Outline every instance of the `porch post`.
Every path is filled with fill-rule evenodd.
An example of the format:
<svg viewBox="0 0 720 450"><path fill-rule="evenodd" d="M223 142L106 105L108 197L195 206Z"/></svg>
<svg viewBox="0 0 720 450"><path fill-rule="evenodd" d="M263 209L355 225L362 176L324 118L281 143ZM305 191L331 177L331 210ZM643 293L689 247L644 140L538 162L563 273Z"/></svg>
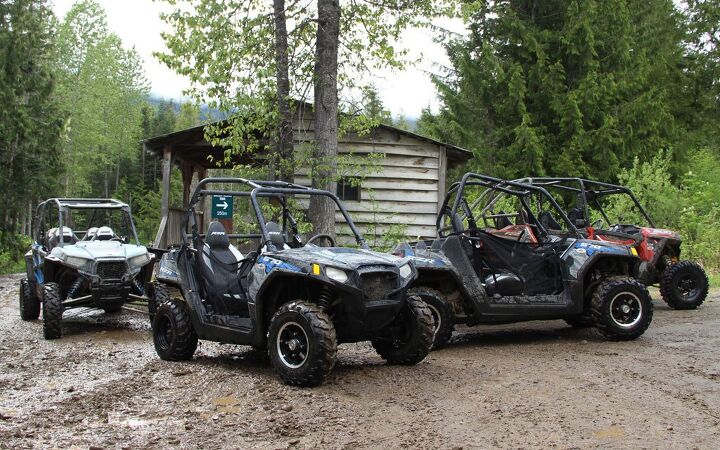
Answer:
<svg viewBox="0 0 720 450"><path fill-rule="evenodd" d="M206 225L209 223L209 218L211 213L210 208L212 203L204 197L200 201L197 211L203 211L202 222L199 228L204 234ZM196 169L198 182L208 177L208 169L198 165Z"/></svg>
<svg viewBox="0 0 720 450"><path fill-rule="evenodd" d="M437 204L437 211L438 215L441 211L440 210L446 194L446 184L447 166L448 168L447 159L447 149L443 146L439 146L438 161L439 161L438 168L438 181ZM437 231L435 236L438 236Z"/></svg>
<svg viewBox="0 0 720 450"><path fill-rule="evenodd" d="M170 179L173 154L173 147L167 144L163 149L162 172L162 180L161 215L161 219L159 228L153 245L156 248L163 248L166 246L167 234L167 225L169 214Z"/></svg>
<svg viewBox="0 0 720 450"><path fill-rule="evenodd" d="M191 187L194 172L194 168L193 164L189 162L183 161L181 164L181 169L183 185L183 209L187 209L189 204Z"/></svg>

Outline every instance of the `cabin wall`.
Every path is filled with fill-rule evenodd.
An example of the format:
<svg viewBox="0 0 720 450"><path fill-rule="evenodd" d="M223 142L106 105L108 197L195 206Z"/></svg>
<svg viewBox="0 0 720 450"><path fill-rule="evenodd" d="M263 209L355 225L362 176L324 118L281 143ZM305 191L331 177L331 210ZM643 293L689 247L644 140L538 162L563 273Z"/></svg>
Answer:
<svg viewBox="0 0 720 450"><path fill-rule="evenodd" d="M340 137L338 150L341 155L350 155L351 168L355 169L371 159L369 155L374 153L384 155L372 164L361 168L361 201L345 201L346 206L370 246L381 245L386 234L402 231L409 239L436 237L436 217L443 198L446 161L444 147L407 136L389 129L379 128L370 134L360 136L353 134ZM309 151L312 134L312 121L304 120L295 123L295 141L296 154ZM340 241L345 242L352 240L349 228L345 226L341 213L336 212L337 233ZM310 185L309 168L300 166L296 171L295 183ZM357 175L352 170L343 174L349 176Z"/></svg>

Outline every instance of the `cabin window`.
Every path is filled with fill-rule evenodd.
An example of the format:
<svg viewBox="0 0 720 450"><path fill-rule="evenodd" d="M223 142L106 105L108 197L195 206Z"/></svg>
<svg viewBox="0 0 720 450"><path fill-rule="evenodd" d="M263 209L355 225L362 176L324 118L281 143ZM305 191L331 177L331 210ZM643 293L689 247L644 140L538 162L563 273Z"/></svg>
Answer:
<svg viewBox="0 0 720 450"><path fill-rule="evenodd" d="M361 193L360 179L356 177L342 177L337 183L337 195L339 199L346 201L360 201Z"/></svg>

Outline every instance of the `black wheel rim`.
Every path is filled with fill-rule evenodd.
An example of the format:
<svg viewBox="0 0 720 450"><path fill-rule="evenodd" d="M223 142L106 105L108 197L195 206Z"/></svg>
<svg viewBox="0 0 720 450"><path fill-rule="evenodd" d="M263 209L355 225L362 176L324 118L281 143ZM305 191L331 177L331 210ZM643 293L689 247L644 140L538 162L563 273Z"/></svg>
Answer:
<svg viewBox="0 0 720 450"><path fill-rule="evenodd" d="M170 320L167 316L162 316L157 319L158 323L157 328L155 334L156 340L160 348L166 350L170 348L174 339L174 329Z"/></svg>
<svg viewBox="0 0 720 450"><path fill-rule="evenodd" d="M286 366L293 369L299 368L304 364L308 357L309 343L308 337L303 327L299 324L295 322L286 322L281 327L277 335L277 339L276 346L278 355L282 363Z"/></svg>
<svg viewBox="0 0 720 450"><path fill-rule="evenodd" d="M690 301L695 299L700 291L699 286L699 281L697 277L692 274L685 274L678 279L676 287L678 293L681 298L686 301Z"/></svg>
<svg viewBox="0 0 720 450"><path fill-rule="evenodd" d="M614 297L610 303L610 316L614 323L621 328L630 329L637 325L641 321L643 314L643 308L642 303L636 295L630 292L622 292Z"/></svg>

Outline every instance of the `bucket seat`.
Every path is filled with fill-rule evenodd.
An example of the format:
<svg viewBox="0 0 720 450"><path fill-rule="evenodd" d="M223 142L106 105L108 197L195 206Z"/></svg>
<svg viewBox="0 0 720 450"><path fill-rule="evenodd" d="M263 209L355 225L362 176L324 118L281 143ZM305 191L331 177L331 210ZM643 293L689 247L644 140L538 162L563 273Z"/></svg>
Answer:
<svg viewBox="0 0 720 450"><path fill-rule="evenodd" d="M241 310L247 310L247 301L243 293L240 282L240 272L244 262L243 256L231 243L221 222L214 221L209 224L205 240L201 245L199 264L200 276L203 282L206 300L221 312L227 313L237 313Z"/></svg>

